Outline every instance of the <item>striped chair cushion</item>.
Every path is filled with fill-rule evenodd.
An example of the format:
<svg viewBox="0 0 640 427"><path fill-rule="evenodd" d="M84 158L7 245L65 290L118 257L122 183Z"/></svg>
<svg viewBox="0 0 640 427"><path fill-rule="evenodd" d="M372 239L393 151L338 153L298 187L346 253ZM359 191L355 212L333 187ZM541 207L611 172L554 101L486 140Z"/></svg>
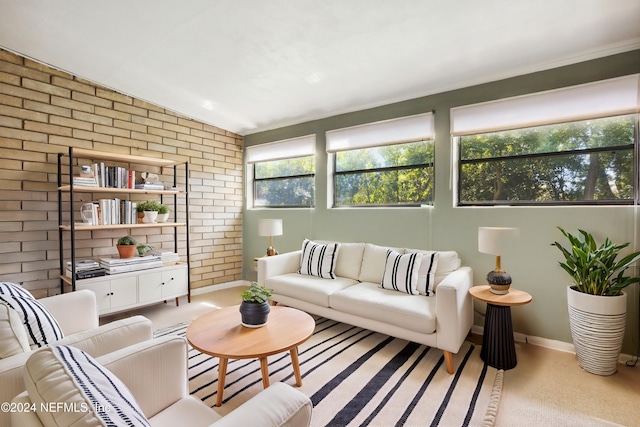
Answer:
<svg viewBox="0 0 640 427"><path fill-rule="evenodd" d="M55 402L57 411L38 411L37 414L44 426L54 426L71 425L75 427L100 425L111 426L146 426L150 425L130 391L119 378L100 364L92 357L83 351L71 346L52 346L34 352L27 361L24 369L24 382L30 398L36 407L43 407Z"/></svg>
<svg viewBox="0 0 640 427"><path fill-rule="evenodd" d="M415 295L419 294L417 287L420 266L423 255L418 253L402 254L392 250L388 250L386 260L383 278L380 286L385 289L395 290L409 294Z"/></svg>
<svg viewBox="0 0 640 427"><path fill-rule="evenodd" d="M323 278L335 279L335 269L339 247L339 243L322 244L314 242L308 239L304 239L302 247L301 263L298 273L305 275L316 276Z"/></svg>
<svg viewBox="0 0 640 427"><path fill-rule="evenodd" d="M41 303L32 297L30 298L17 295L0 294L0 304L5 305L17 313L21 322L24 325L31 349L39 348L51 344L64 337L62 330L55 319Z"/></svg>

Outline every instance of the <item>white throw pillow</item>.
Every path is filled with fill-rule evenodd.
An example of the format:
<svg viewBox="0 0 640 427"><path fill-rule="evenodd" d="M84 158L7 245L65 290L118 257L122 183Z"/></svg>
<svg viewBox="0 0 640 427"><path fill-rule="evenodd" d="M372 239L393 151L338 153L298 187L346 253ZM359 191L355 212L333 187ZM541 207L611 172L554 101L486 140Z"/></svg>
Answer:
<svg viewBox="0 0 640 427"><path fill-rule="evenodd" d="M414 295L418 295L417 286L420 266L423 255L419 253L402 254L392 250L388 250L386 259L385 268L381 284L381 288L394 290Z"/></svg>
<svg viewBox="0 0 640 427"><path fill-rule="evenodd" d="M423 255L420 267L417 288L418 292L422 295L431 296L435 294L435 279L439 256L439 252L435 251L430 251L407 249L405 253L419 253Z"/></svg>
<svg viewBox="0 0 640 427"><path fill-rule="evenodd" d="M33 352L24 366L24 382L30 398L36 408L41 408L53 404L54 411L38 411L37 414L44 426L71 426L78 427L102 425L121 426L146 426L150 425L128 388L112 373L83 351L71 346L53 346Z"/></svg>
<svg viewBox="0 0 640 427"><path fill-rule="evenodd" d="M43 305L38 301L32 298L27 298L20 296L13 296L5 294L0 294L0 303L8 307L16 312L21 322L24 326L29 343L31 349L39 348L53 343L58 340L62 339L64 335L58 323Z"/></svg>
<svg viewBox="0 0 640 427"><path fill-rule="evenodd" d="M0 359L6 358L17 354L30 351L30 347L25 329L18 314L6 304L0 304Z"/></svg>
<svg viewBox="0 0 640 427"><path fill-rule="evenodd" d="M302 247L302 251L299 274L314 276L331 279L335 279L335 269L339 247L339 243L323 244L319 244L308 239L304 239Z"/></svg>

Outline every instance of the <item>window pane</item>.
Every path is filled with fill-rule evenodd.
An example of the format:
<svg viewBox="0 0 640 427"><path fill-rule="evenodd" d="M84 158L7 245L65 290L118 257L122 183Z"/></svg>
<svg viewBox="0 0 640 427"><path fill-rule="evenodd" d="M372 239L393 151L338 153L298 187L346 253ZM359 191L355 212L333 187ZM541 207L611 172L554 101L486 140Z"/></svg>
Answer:
<svg viewBox="0 0 640 427"><path fill-rule="evenodd" d="M460 142L461 159L460 164L459 201L463 203L551 203L602 202L629 203L634 200L634 155L637 115L622 116L479 135L461 137Z"/></svg>
<svg viewBox="0 0 640 427"><path fill-rule="evenodd" d="M313 206L314 200L314 177L303 177L301 178L292 178L274 179L262 181L255 181L255 185L254 206Z"/></svg>
<svg viewBox="0 0 640 427"><path fill-rule="evenodd" d="M433 185L433 167L424 167L399 170L342 174L335 176L336 196L335 204L339 206L360 205L389 205L408 204L412 205L430 203L433 199L432 191Z"/></svg>
<svg viewBox="0 0 640 427"><path fill-rule="evenodd" d="M255 179L259 179L294 176L313 174L314 172L314 159L312 155L308 157L304 157L264 162L255 163Z"/></svg>
<svg viewBox="0 0 640 427"><path fill-rule="evenodd" d="M464 203L485 202L561 202L633 200L633 148L623 150L594 152L587 154L565 154L550 156L489 161L464 164L461 169L460 201Z"/></svg>
<svg viewBox="0 0 640 427"><path fill-rule="evenodd" d="M338 172L381 168L429 164L433 162L433 141L422 141L419 142L387 146L337 152L336 155L336 171Z"/></svg>
<svg viewBox="0 0 640 427"><path fill-rule="evenodd" d="M636 119L635 115L623 116L523 129L517 130L461 137L461 159L466 160L508 156L548 153L595 148L628 145L634 145L634 124Z"/></svg>

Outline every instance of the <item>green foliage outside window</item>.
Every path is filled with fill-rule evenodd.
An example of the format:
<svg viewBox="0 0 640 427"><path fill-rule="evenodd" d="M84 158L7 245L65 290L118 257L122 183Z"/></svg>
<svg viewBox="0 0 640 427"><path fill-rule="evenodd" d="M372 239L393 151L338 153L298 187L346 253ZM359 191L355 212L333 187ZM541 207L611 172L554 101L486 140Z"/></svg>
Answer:
<svg viewBox="0 0 640 427"><path fill-rule="evenodd" d="M345 151L336 153L335 166L335 206L413 205L425 204L433 202L434 160L434 152L433 141L423 141L419 142Z"/></svg>
<svg viewBox="0 0 640 427"><path fill-rule="evenodd" d="M254 206L283 207L310 207L314 205L314 157L305 157L271 161L256 163L254 169Z"/></svg>
<svg viewBox="0 0 640 427"><path fill-rule="evenodd" d="M637 115L630 115L509 131L460 137L460 165L459 200L461 204L511 203L587 203L591 202L630 203L634 200L634 144L637 121Z"/></svg>

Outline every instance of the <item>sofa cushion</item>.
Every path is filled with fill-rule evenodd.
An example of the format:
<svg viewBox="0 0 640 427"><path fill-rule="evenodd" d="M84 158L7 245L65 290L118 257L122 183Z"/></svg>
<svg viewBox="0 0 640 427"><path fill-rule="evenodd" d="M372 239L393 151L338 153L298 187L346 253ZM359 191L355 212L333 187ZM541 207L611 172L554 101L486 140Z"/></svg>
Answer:
<svg viewBox="0 0 640 427"><path fill-rule="evenodd" d="M0 294L0 303L8 307L16 312L22 324L24 325L31 349L42 347L52 343L64 337L62 330L55 319L43 305L32 297L25 297L17 295Z"/></svg>
<svg viewBox="0 0 640 427"><path fill-rule="evenodd" d="M314 276L301 275L297 273L289 273L268 278L265 284L267 288L273 289L274 293L294 298L324 307L329 307L329 297L332 293L340 291L358 282L352 279L338 277L332 281ZM273 297L277 302L277 294Z"/></svg>
<svg viewBox="0 0 640 427"><path fill-rule="evenodd" d="M439 252L433 251L406 249L406 253L421 253L423 256L420 266L417 288L419 294L429 296L434 294L435 288L435 278L439 257Z"/></svg>
<svg viewBox="0 0 640 427"><path fill-rule="evenodd" d="M401 254L390 249L387 252L384 274L380 286L385 289L398 291L413 295L418 295L417 285L421 261L423 256L419 253Z"/></svg>
<svg viewBox="0 0 640 427"><path fill-rule="evenodd" d="M7 304L0 304L0 359L6 358L17 354L30 351L30 347L25 329L20 318L15 310L11 309Z"/></svg>
<svg viewBox="0 0 640 427"><path fill-rule="evenodd" d="M438 263L435 276L435 285L434 290L437 290L437 287L444 278L454 271L461 267L461 261L456 251L438 251Z"/></svg>
<svg viewBox="0 0 640 427"><path fill-rule="evenodd" d="M365 318L384 322L416 332L428 334L436 332L436 297L427 297L419 295L411 295L381 288L375 283L363 282L334 293L329 296L331 308Z"/></svg>
<svg viewBox="0 0 640 427"><path fill-rule="evenodd" d="M299 273L303 275L317 276L322 278L335 279L335 270L339 247L338 243L326 244L322 244L314 242L308 239L304 239L302 246L302 252Z"/></svg>
<svg viewBox="0 0 640 427"><path fill-rule="evenodd" d="M359 281L364 282L370 282L380 284L382 280L384 272L386 261L387 250L391 249L402 254L403 249L380 246L368 243L365 243L363 254L362 265L359 277Z"/></svg>
<svg viewBox="0 0 640 427"><path fill-rule="evenodd" d="M0 282L0 295L8 295L13 297L17 296L25 298L35 299L29 291L25 289L20 285L8 282Z"/></svg>
<svg viewBox="0 0 640 427"><path fill-rule="evenodd" d="M335 272L335 276L358 280L360 274L362 263L363 254L365 243L347 243L339 242L339 253L337 257ZM334 242L318 240L318 243L334 243Z"/></svg>
<svg viewBox="0 0 640 427"><path fill-rule="evenodd" d="M62 405L59 410L37 412L44 426L71 425L76 426L115 425L150 426L128 388L114 375L85 352L70 346L52 346L33 353L26 362L24 369L24 381L31 400L38 408L48 404ZM76 410L62 410L65 406Z"/></svg>

